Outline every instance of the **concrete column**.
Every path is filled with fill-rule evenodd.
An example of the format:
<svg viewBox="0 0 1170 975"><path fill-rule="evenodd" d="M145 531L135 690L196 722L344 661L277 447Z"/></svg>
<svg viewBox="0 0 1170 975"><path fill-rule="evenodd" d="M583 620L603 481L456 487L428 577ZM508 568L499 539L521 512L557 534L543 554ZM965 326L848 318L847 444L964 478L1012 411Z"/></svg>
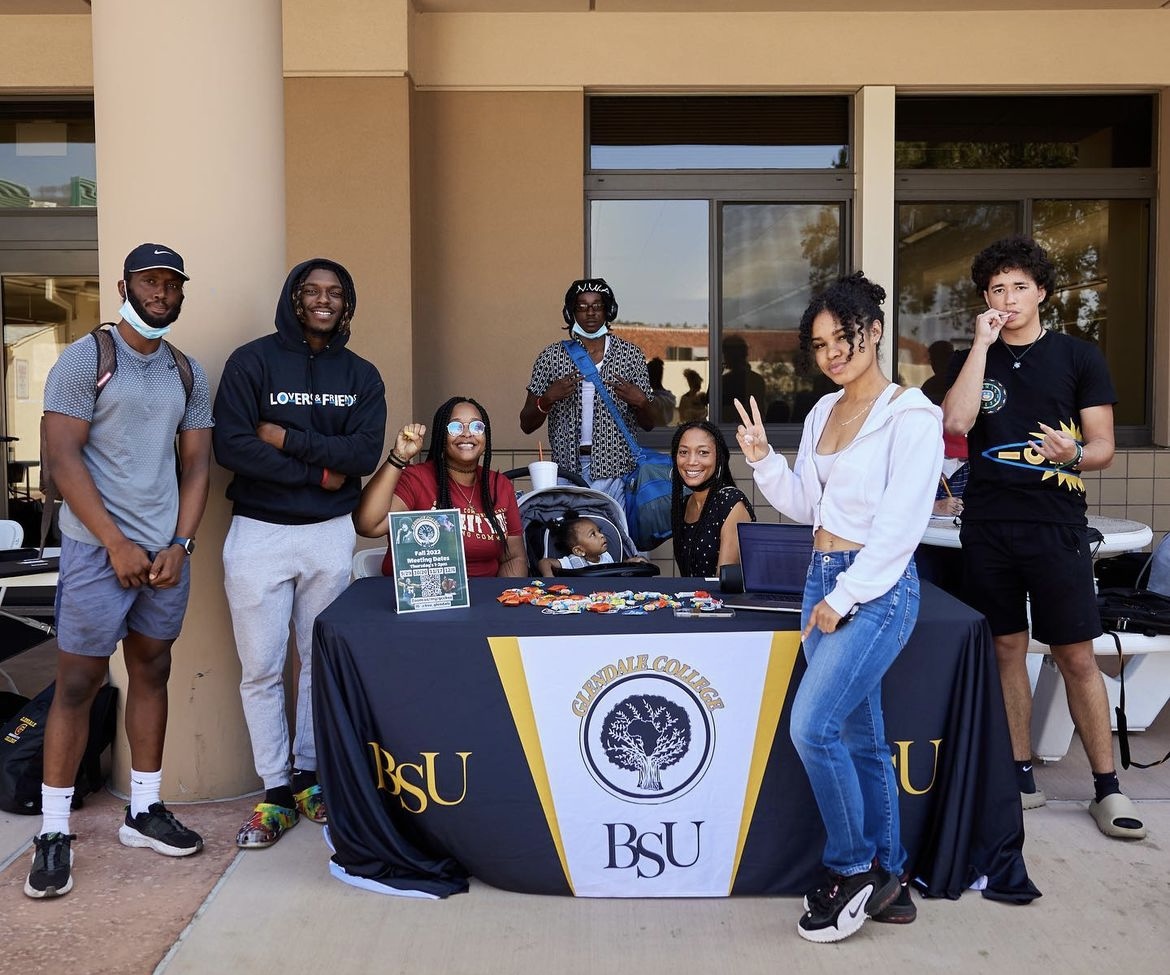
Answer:
<svg viewBox="0 0 1170 975"><path fill-rule="evenodd" d="M893 379L896 369L893 360L893 341L892 326L897 299L894 290L894 274L895 206L894 202L895 88L891 86L867 86L860 89L855 100L856 193L853 267L863 270L868 278L883 286L887 292L886 304L887 338L881 345L880 360L888 375Z"/></svg>
<svg viewBox="0 0 1170 975"><path fill-rule="evenodd" d="M280 0L202 0L198 3L158 3L151 0L93 4L92 27L99 206L99 262L104 318L113 318L119 303L116 286L125 254L140 241L162 241L183 253L190 278L184 309L169 338L203 365L215 389L226 356L240 343L271 330L277 293L285 274L284 116L282 66L282 6ZM174 801L229 797L258 788L238 691L239 669L222 582L221 550L230 511L223 496L228 476L213 466L211 494L192 561L192 592L184 631L174 649L163 785L164 798ZM129 756L121 729L115 759L115 786L127 787ZM112 668L114 682L125 689L127 679L118 654Z"/></svg>

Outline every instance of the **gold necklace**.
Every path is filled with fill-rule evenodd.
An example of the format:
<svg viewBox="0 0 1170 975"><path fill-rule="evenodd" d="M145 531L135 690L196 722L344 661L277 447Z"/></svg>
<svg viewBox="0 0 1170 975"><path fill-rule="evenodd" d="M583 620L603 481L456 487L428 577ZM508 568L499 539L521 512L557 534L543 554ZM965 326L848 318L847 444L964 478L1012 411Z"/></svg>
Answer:
<svg viewBox="0 0 1170 975"><path fill-rule="evenodd" d="M467 513L474 513L475 510L472 502L472 498L471 494L464 492L463 487L452 475L449 480L452 486L459 488L459 492L462 496L467 508ZM472 488L475 486L475 481L473 481Z"/></svg>
<svg viewBox="0 0 1170 975"><path fill-rule="evenodd" d="M868 402L862 410L845 420L840 420L836 421L841 427L854 421L870 410L873 405L876 401L876 399L880 397L881 393L879 392L875 397Z"/></svg>

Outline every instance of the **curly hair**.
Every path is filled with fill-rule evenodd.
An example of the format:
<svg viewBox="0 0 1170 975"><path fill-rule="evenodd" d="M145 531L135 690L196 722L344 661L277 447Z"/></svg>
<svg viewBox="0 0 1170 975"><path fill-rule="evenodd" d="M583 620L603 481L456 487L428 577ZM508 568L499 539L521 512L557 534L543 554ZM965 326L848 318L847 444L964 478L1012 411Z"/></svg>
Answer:
<svg viewBox="0 0 1170 975"><path fill-rule="evenodd" d="M1019 269L1029 275L1038 287L1045 292L1041 304L1048 300L1055 286L1056 271L1045 250L1033 240L1021 235L1015 235L995 242L977 254L972 263L971 270L972 281L981 295L988 290L991 278L997 274Z"/></svg>
<svg viewBox="0 0 1170 975"><path fill-rule="evenodd" d="M491 431L490 420L486 409L473 398L464 396L455 396L443 403L434 414L427 459L435 462L438 489L437 508L442 509L460 506L453 504L450 491L450 480L446 452L448 433L446 429L455 407L462 403L470 404L478 411L485 425L484 437L485 449L480 461L484 474L479 480L481 506L493 531L499 539L502 547L506 550L507 542L506 532L495 516L495 500L490 491L488 475L491 469Z"/></svg>
<svg viewBox="0 0 1170 975"><path fill-rule="evenodd" d="M712 477L699 486L697 490L718 490L723 487L736 487L730 469L730 452L724 436L718 427L706 420L693 420L678 426L672 439L670 453L672 461L671 476L671 509L673 553L681 575L689 575L689 567L686 563L686 554L680 547L685 503L684 486L677 464L677 456L682 437L688 430L699 429L710 435L715 445L716 457L716 469Z"/></svg>
<svg viewBox="0 0 1170 975"><path fill-rule="evenodd" d="M554 539L563 551L567 554L571 554L573 548L577 543L579 533L584 526L584 522L595 524L591 519L572 510L568 510L556 521L554 529Z"/></svg>
<svg viewBox="0 0 1170 975"><path fill-rule="evenodd" d="M884 313L880 306L886 299L886 292L881 286L867 279L860 270L852 274L840 277L835 283L812 299L802 316L799 327L800 353L799 367L806 372L811 369L814 357L811 348L813 322L820 313L826 311L838 322L850 347L847 361L853 358L855 340L857 350L864 350L865 331L875 320L884 324Z"/></svg>

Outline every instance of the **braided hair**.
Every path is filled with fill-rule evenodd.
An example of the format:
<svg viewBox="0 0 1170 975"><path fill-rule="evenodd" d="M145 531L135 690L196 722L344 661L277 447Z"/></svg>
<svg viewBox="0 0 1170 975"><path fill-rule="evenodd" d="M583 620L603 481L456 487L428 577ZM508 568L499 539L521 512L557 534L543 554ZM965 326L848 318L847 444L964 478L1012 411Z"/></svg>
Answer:
<svg viewBox="0 0 1170 975"><path fill-rule="evenodd" d="M799 327L800 353L800 366L803 371L809 371L814 357L811 351L813 322L820 313L826 311L838 322L850 349L847 361L853 358L855 338L858 350L864 350L865 332L875 320L884 324L884 313L880 306L886 297L886 292L881 286L868 280L860 270L850 275L841 277L832 285L811 300L801 319Z"/></svg>
<svg viewBox="0 0 1170 975"><path fill-rule="evenodd" d="M682 437L688 430L699 429L710 435L714 443L716 455L716 469L712 477L698 486L698 490L717 490L729 486L736 486L730 470L730 452L725 439L718 427L706 420L693 420L678 426L672 439L670 453L672 461L671 476L671 514L674 557L682 576L690 574L686 555L681 546L683 520L685 507L684 486L677 464L677 455Z"/></svg>
<svg viewBox="0 0 1170 975"><path fill-rule="evenodd" d="M479 413L485 426L484 436L485 448L480 463L483 469L483 476L479 481L481 506L494 533L500 541L502 548L506 550L507 542L506 532L495 516L495 500L490 491L489 476L491 469L491 431L490 420L486 409L471 397L455 396L443 403L435 413L431 429L432 433L427 458L435 463L438 489L437 504L438 509L458 507L452 503L450 488L450 477L446 452L448 433L446 428L451 419L454 408L461 403L466 403L474 407Z"/></svg>

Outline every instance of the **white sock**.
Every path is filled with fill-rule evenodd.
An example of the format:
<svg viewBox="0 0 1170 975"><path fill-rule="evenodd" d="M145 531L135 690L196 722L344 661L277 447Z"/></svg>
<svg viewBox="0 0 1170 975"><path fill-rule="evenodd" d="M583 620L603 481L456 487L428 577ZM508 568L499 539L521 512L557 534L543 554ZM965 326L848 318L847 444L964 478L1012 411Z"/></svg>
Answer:
<svg viewBox="0 0 1170 975"><path fill-rule="evenodd" d="M48 786L42 782L42 824L41 835L53 832L68 834L70 822L71 802L75 791L73 786L61 788Z"/></svg>
<svg viewBox="0 0 1170 975"><path fill-rule="evenodd" d="M130 801L130 814L132 818L148 811L149 806L160 801L161 780L162 776L161 770L152 772L141 772L131 768L130 779L131 790Z"/></svg>

